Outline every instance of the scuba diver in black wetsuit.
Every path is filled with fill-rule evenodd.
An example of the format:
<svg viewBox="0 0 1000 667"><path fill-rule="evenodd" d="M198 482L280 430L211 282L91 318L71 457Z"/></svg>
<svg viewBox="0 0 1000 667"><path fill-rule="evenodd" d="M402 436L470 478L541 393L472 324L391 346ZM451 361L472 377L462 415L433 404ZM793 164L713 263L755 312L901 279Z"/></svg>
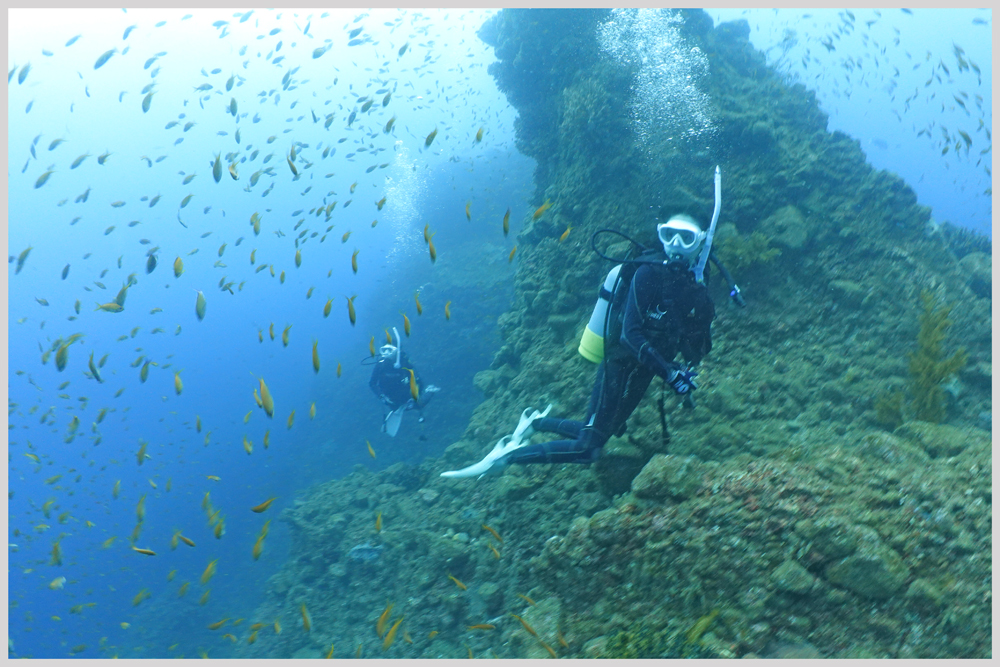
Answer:
<svg viewBox="0 0 1000 667"><path fill-rule="evenodd" d="M379 359L375 363L369 385L373 392L389 410L384 419L382 430L390 436L395 436L400 426L403 412L415 409L421 411L420 422L424 421L422 409L430 399L430 395L439 391L439 388L433 385L424 386L418 373L414 370L406 354L402 352L400 345L386 344L379 349ZM410 370L413 370L419 400L414 399L410 383ZM399 342L398 330L393 329L397 343Z"/></svg>
<svg viewBox="0 0 1000 667"><path fill-rule="evenodd" d="M601 290L601 296L580 343L579 353L589 360L600 363L585 422L547 417L550 407L543 412L525 410L513 435L504 437L482 461L465 469L441 473L445 477L467 477L501 469L512 463L591 463L597 460L604 445L611 436L625 433L626 421L641 400L654 375L659 375L693 407L690 395L696 388L694 367L711 349L711 324L716 310L703 278L720 206L720 174L716 170L716 209L709 232L703 232L696 222L686 215L676 215L656 227L664 253L648 251L611 269ZM559 434L566 439L529 445L531 434L541 431ZM731 297L742 306L742 295L723 267L712 257L731 286ZM673 360L680 353L688 366Z"/></svg>

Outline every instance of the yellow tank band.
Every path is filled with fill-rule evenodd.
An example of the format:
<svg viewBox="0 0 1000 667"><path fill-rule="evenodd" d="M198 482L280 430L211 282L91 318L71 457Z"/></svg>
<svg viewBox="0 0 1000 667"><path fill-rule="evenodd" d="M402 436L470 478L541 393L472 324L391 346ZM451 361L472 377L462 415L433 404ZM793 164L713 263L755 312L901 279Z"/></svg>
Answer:
<svg viewBox="0 0 1000 667"><path fill-rule="evenodd" d="M599 363L603 360L604 352L604 344L603 337L593 332L589 328L585 327L579 344L578 351L585 359L594 363Z"/></svg>

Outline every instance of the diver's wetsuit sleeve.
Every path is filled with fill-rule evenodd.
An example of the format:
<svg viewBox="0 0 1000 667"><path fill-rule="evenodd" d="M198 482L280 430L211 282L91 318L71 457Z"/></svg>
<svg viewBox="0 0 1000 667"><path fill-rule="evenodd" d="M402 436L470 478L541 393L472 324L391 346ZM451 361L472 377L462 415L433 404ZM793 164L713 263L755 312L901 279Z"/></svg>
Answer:
<svg viewBox="0 0 1000 667"><path fill-rule="evenodd" d="M369 385L372 390L377 396L382 393L380 385L381 375L382 377L381 369L382 365L381 362L376 362L373 369L372 375L370 379Z"/></svg>
<svg viewBox="0 0 1000 667"><path fill-rule="evenodd" d="M707 287L701 285L698 290L693 315L686 321L682 337L682 353L687 362L693 365L699 363L703 357L709 353L712 348L711 326L715 313L714 303L709 294Z"/></svg>
<svg viewBox="0 0 1000 667"><path fill-rule="evenodd" d="M679 367L675 362L665 360L641 331L645 314L650 311L661 297L660 288L661 280L652 266L644 264L639 267L633 277L626 300L626 305L620 342L633 353L637 360L658 375L663 377Z"/></svg>

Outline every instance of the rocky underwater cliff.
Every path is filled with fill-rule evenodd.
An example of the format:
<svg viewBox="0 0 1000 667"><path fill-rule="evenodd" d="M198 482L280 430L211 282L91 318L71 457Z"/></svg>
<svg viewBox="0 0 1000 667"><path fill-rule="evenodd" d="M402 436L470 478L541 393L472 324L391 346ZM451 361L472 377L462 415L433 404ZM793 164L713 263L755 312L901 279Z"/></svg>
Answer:
<svg viewBox="0 0 1000 667"><path fill-rule="evenodd" d="M536 160L537 206L552 202L544 215L526 220L520 237L514 301L498 322L504 343L475 383L485 394L462 439L415 468L397 464L374 474L364 469L312 489L280 517L292 526L292 557L268 583L260 620L282 618L283 634L265 634L238 649L237 657L323 657L333 644L336 657L741 657L991 657L991 248L987 240L934 221L902 179L869 166L857 140L831 132L812 92L782 80L749 43L745 21L714 26L705 12L690 9L672 24L674 45L708 63L693 79L709 105L709 132L689 134L642 116L654 100L638 98L637 85L643 58L610 58L596 36L611 17L607 10L516 10L502 11L479 32L499 58L490 71L518 113L517 148ZM723 202L716 248L744 292L746 308L733 306L717 274L710 279L717 310L713 350L700 367L697 409L686 409L655 380L620 438L611 438L597 464L512 466L497 478L449 480L438 474L477 462L501 436L512 432L522 409L554 403L553 413L582 419L597 368L575 351L609 264L590 251L591 233L608 226L649 242L654 218L681 211L710 219L714 165L723 168ZM300 619L304 604L312 620L308 632Z"/></svg>

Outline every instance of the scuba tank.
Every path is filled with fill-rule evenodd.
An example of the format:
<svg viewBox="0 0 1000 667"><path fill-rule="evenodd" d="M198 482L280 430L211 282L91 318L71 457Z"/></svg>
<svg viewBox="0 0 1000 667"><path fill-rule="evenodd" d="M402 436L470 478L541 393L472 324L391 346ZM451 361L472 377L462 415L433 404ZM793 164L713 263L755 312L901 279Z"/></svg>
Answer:
<svg viewBox="0 0 1000 667"><path fill-rule="evenodd" d="M622 264L618 264L609 272L600 290L600 294L589 321L583 332L579 346L577 351L586 359L594 363L600 363L604 355L604 337L605 321L618 277L622 268Z"/></svg>

